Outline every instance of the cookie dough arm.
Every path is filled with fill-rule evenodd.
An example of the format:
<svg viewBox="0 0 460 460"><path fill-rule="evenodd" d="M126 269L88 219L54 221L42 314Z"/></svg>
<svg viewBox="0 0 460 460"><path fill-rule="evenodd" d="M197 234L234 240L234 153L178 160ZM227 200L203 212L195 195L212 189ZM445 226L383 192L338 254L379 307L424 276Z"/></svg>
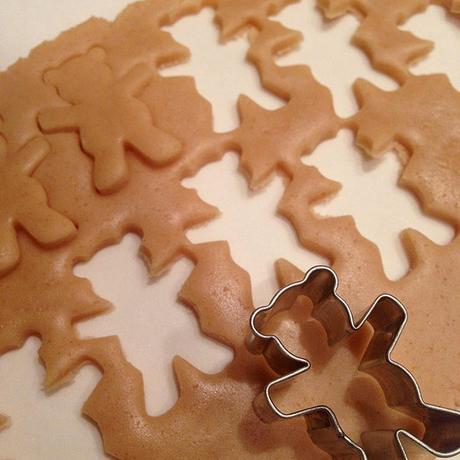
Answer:
<svg viewBox="0 0 460 460"><path fill-rule="evenodd" d="M45 247L50 247L58 245L71 239L76 233L76 228L72 221L50 208L45 204L40 203L30 208L17 217L18 223L37 241Z"/></svg>
<svg viewBox="0 0 460 460"><path fill-rule="evenodd" d="M63 107L46 109L41 111L38 116L38 122L41 129L46 133L52 133L67 130L76 130L79 126L78 108L74 106L67 107Z"/></svg>
<svg viewBox="0 0 460 460"><path fill-rule="evenodd" d="M153 76L152 72L148 66L144 64L138 64L122 77L119 79L118 85L122 91L132 96L135 92L139 91L149 83Z"/></svg>
<svg viewBox="0 0 460 460"><path fill-rule="evenodd" d="M152 125L147 126L139 126L130 130L128 143L138 151L143 156L153 164L156 165L166 164L173 161L175 159L180 155L182 148L181 143L171 135L158 129Z"/></svg>

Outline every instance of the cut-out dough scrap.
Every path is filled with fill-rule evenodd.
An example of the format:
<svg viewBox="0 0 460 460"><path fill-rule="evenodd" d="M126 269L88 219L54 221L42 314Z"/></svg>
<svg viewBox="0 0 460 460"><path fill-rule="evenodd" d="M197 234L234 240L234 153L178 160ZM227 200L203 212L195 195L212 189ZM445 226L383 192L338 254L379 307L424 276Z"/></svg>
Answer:
<svg viewBox="0 0 460 460"><path fill-rule="evenodd" d="M50 277L55 278L45 303L37 304L34 313L40 322L43 344L39 353L46 366L46 387L51 388L66 382L79 367L88 360L99 365L104 374L84 407L84 413L96 421L102 433L106 451L117 458L183 458L193 450L193 455L207 457L211 453L218 458L259 458L262 453L265 458L287 458L328 459L307 439L302 421L294 421L282 427L263 424L251 408L253 399L272 375L262 360L249 355L244 344L247 331L247 318L251 310L251 289L248 275L230 259L228 246L222 242L188 247L190 255L197 265L181 291L181 298L197 312L209 335L223 340L235 348L236 360L218 375L202 374L179 357L174 364L180 390L179 401L171 411L161 417L151 417L146 414L141 373L125 360L118 340L114 337L82 341L74 337L70 324L84 316L79 308L80 301L87 306L86 315L96 314L109 308L108 304L95 297L88 282L70 275L70 264L55 255L47 255L45 261L39 259L31 242L24 240L27 252L35 262L36 268L20 273L15 281L34 279L38 295L43 283L50 283ZM11 313L25 307L27 298L11 297L4 300L11 305ZM57 313L50 305L66 305L68 310ZM71 289L61 288L59 283L66 278ZM24 335L17 333L16 347L24 340ZM60 326L57 331L52 325L53 321ZM23 296L35 294L28 290ZM50 264L58 264L50 271ZM225 412L225 424L221 421Z"/></svg>
<svg viewBox="0 0 460 460"><path fill-rule="evenodd" d="M152 1L137 2L130 5L116 18L111 27L111 34L99 45L107 51L106 63L110 66L117 76L124 74L131 68L140 63L149 65L152 71L156 71L159 67L178 63L188 58L190 53L186 47L176 42L169 33L161 30L159 26L174 23L184 15L197 13L202 5L200 0L174 0L167 2L160 0L150 0Z"/></svg>
<svg viewBox="0 0 460 460"><path fill-rule="evenodd" d="M26 231L33 238L42 245L46 247L56 246L69 240L75 236L76 229L72 221L57 212L48 206L46 193L40 183L31 176L49 152L50 147L44 138L35 138L28 143L14 155L0 154L0 276L4 275L17 266L20 260L20 253L17 241L17 232L19 228Z"/></svg>
<svg viewBox="0 0 460 460"><path fill-rule="evenodd" d="M351 121L350 126L356 130L356 143L369 154L375 156L382 154L395 144L403 149L402 156L404 168L400 181L402 185L409 188L418 196L425 211L432 215L447 220L458 226L460 222L460 158L458 154L458 146L460 142L460 93L454 89L446 75L411 76L399 90L389 92L383 91L363 80L357 80L354 89L361 110ZM383 106L392 110L382 110Z"/></svg>
<svg viewBox="0 0 460 460"><path fill-rule="evenodd" d="M252 303L249 274L235 264L231 258L228 243L224 242L213 242L193 246L189 248L189 256L196 264L193 271L180 290L178 296L183 302L193 308L199 318L200 328L205 334L218 340L236 349L244 348L244 342L247 330L243 317L250 314Z"/></svg>
<svg viewBox="0 0 460 460"><path fill-rule="evenodd" d="M254 412L251 403L263 386L260 382L263 377L268 378L268 371L262 363L258 364L250 357L241 358L228 366L225 371L217 375L209 375L199 372L184 360L176 358L174 366L181 398L170 412L156 419L145 414L142 376L137 370L122 360L120 355L116 367L101 359L104 375L83 408L84 413L96 423L103 434L104 447L107 453L119 459L133 458L146 459L196 458L243 459L286 459L327 460L329 457L316 448L305 434L304 424L299 420L282 425L263 423Z"/></svg>
<svg viewBox="0 0 460 460"><path fill-rule="evenodd" d="M241 150L241 166L249 177L251 187L257 189L264 185L276 170L280 169L288 173L302 155L311 152L321 141L335 136L340 126L340 120L334 112L331 92L315 80L309 68L305 66L279 67L274 61L274 56L294 46L301 38L301 34L287 29L278 22L265 22L263 28L252 41L248 57L258 68L263 86L286 100L286 105L274 111L263 109L246 96L241 96L238 102L241 124L235 133L234 138Z"/></svg>
<svg viewBox="0 0 460 460"><path fill-rule="evenodd" d="M128 167L134 179L115 195L105 196L97 193L92 184L91 174L92 162L81 150L77 133L65 132L46 136L53 149L35 173L35 177L43 184L53 207L68 215L79 227L78 237L69 245L55 251L40 251L39 247L28 247L36 261L32 271L41 278L39 260L50 279L59 282L59 272L65 264L71 275L71 267L75 262L87 259L104 246L118 242L127 231L135 231L143 236L143 253L147 260L152 275L157 275L186 250L188 243L185 237L186 229L216 216L216 209L201 201L195 191L182 187L180 182L185 175L191 174L204 164L219 158L226 150L227 137L214 134L212 127L211 105L198 94L191 77L164 78L153 74L153 80L142 96L144 106L148 107L157 125L170 131L184 146L184 154L172 165L156 170L128 155ZM8 302L15 313L5 327L1 341L2 349L20 346L25 336L35 333L47 338L40 353L47 366L47 385L56 385L79 353L69 326L70 322L82 317L99 313L110 307L105 303L100 304L89 295L87 304L78 305L69 301L61 302L47 298L46 288L42 288L43 294L34 293L32 297L37 299L30 308L30 298L23 299L20 308L13 301ZM21 285L13 274L5 278L2 288L14 293ZM55 321L42 321L41 299L48 308L53 308ZM72 305L75 315L68 319L65 308ZM59 321L63 314L67 321ZM23 282L29 277L22 275ZM91 52L101 54L98 49Z"/></svg>
<svg viewBox="0 0 460 460"><path fill-rule="evenodd" d="M410 259L411 269L405 277L397 281L391 281L385 276L378 248L359 233L351 216L319 218L310 207L321 200L331 197L338 189L337 184L326 179L314 168L299 165L293 179L289 184L277 210L293 224L300 241L306 248L327 256L340 278L339 292L352 306L369 304L382 292L389 292L396 296L408 307L410 320L393 355L395 359L411 370L416 369L418 382L427 401L436 405L454 407L460 396L460 389L450 369L459 365L451 361L460 355L460 343L458 339L458 306L460 294L455 286L460 282L460 237L456 237L453 242L445 246L438 246L417 232L408 229L403 235L403 244ZM432 331L436 331L436 346L433 346Z"/></svg>
<svg viewBox="0 0 460 460"><path fill-rule="evenodd" d="M157 275L164 270L181 254L188 254L188 242L185 237L186 228L205 222L216 215L216 209L202 201L194 190L185 189L180 183L182 178L205 163L219 157L225 150L221 137L213 134L211 107L197 92L192 80L187 77L164 78L157 76L155 84L147 89L144 96L146 104L160 102L162 108L153 113L160 126L171 127L173 133L185 146L184 155L175 163L160 170L153 170L145 164L130 156L127 160L133 179L115 195L105 196L97 193L92 184L91 173L92 162L80 149L77 133L61 133L47 136L53 149L34 175L46 188L50 201L55 208L69 215L79 226L78 238L71 244L54 253L34 253L37 260L45 260L46 256L50 257L49 275L53 277L53 260L61 267L63 258L70 267L76 261L89 259L98 249L116 242L128 231L136 232L143 236L142 252L147 260L151 275ZM53 385L70 365L68 361L78 356L77 350L73 353L61 353L62 348L68 346L65 337L71 333L67 328L62 329L61 322L50 322L43 332L44 324L36 319L34 308L20 310L13 304L18 316L23 319L24 328L17 326L15 335L21 337L34 332L59 338L58 342L52 342L40 353L47 365L47 383ZM13 292L18 288L12 277L7 277L3 288ZM175 91L177 98L168 97L168 91ZM53 308L58 312L61 304L55 301ZM194 120L194 124L189 123L190 118ZM53 304L46 299L46 304ZM95 314L103 309L90 313Z"/></svg>
<svg viewBox="0 0 460 460"><path fill-rule="evenodd" d="M218 134L213 131L213 121L212 108L209 102L198 93L194 80L190 77L176 77L166 78L155 76L152 82L145 90L140 98L144 102L151 112L155 125L165 131L170 133L182 143L184 153L171 166L176 169L181 177L187 177L196 174L201 167L210 162L219 160L223 154L233 147L233 138L232 133Z"/></svg>
<svg viewBox="0 0 460 460"><path fill-rule="evenodd" d="M109 67L101 60L97 48L87 55L74 58L63 64L60 68L48 71L45 76L47 82L56 86L60 95L73 106L45 109L39 113L39 125L46 133L79 130L83 149L94 158L94 183L99 192L106 194L119 190L127 181L129 175L125 157L127 148L133 149L154 165L169 163L181 153L181 144L177 139L154 126L148 108L133 95L146 87L152 77L149 67L139 63L121 78L115 79Z"/></svg>
<svg viewBox="0 0 460 460"><path fill-rule="evenodd" d="M252 0L249 2L246 0L211 0L211 3L216 3L216 20L221 29L221 40L225 41L233 37L244 29L250 26L254 26L258 29L262 28L268 16L274 15L278 13L285 7L290 4L298 2L300 0Z"/></svg>
<svg viewBox="0 0 460 460"><path fill-rule="evenodd" d="M304 422L298 420L282 425L265 424L256 415L252 406L253 399L273 375L263 360L249 355L244 343L247 332L247 319L252 307L249 276L230 259L227 243L209 243L188 248L196 266L180 292L181 299L195 310L206 333L233 346L236 358L224 371L215 375L204 374L180 358L176 358L174 366L179 388L179 400L169 412L157 418L146 415L141 373L124 360L118 341L95 344L79 345L86 358L98 364L104 375L83 407L84 413L95 421L102 433L106 452L117 458L162 459L194 457L231 459L240 458L295 459L300 458L325 460L329 457L314 446L305 434ZM75 356L75 362L81 362L79 357Z"/></svg>
<svg viewBox="0 0 460 460"><path fill-rule="evenodd" d="M424 11L429 4L429 0L317 0L317 4L322 10L327 18L335 18L350 12L354 13L361 18L361 24L352 39L353 43L365 52L376 69L387 74L402 84L409 74L409 66L415 61L429 53L433 47L433 42L420 39L409 32L400 30L398 26L417 13Z"/></svg>
<svg viewBox="0 0 460 460"><path fill-rule="evenodd" d="M24 235L20 235L19 244L22 254L22 262L15 271L0 279L1 304L0 315L0 354L21 346L31 334L39 334L42 339L42 348L63 359L69 359L70 355L64 353L62 347L63 343L75 341L71 324L76 321L106 311L111 307L110 303L96 296L92 290L89 281L75 277L72 272L72 261L69 257L68 245L51 251L45 250L36 243ZM53 368L47 368L47 372Z"/></svg>
<svg viewBox="0 0 460 460"><path fill-rule="evenodd" d="M34 174L45 187L51 206L69 215L79 226L78 238L64 248L49 252L33 246L31 250L37 262L41 261L50 279L59 282L58 272L64 264L70 272L73 263L91 257L98 249L118 241L127 231L135 231L143 235L143 249L152 275L158 274L183 252L186 244L185 233L187 228L216 216L216 209L202 202L196 193L181 186L180 181L186 174L191 174L204 164L220 157L225 151L226 138L212 132L212 114L210 104L197 93L192 79L183 77L165 79L152 74L156 87L147 86L143 98L147 107L161 101L161 108L155 107L151 112L159 126L168 127L184 146L184 154L173 166L155 170L129 156L127 162L134 179L116 195L109 197L96 193L91 178L92 161L81 152L77 134L65 132L46 136L53 149ZM60 321L62 310L72 307L76 310L72 320L106 311L108 304L99 305L87 295L87 304L78 305L69 300L62 303L45 298L42 308L40 293L36 293L23 299L20 306L11 301L11 308L1 305L4 312L15 311L2 330L1 350L20 346L24 337L36 333L47 338L40 353L47 364L47 384L52 385L61 378L74 353L64 353L74 339L68 321ZM83 50L77 47L80 58L100 59L103 55L98 45L109 31L104 21L103 34L93 22L78 27L32 52L30 58L21 62L25 73L24 77L28 83L29 72L42 83L42 73L49 68L61 68L52 56L56 50L63 61L68 63L76 58L65 55L65 41L69 39L69 47L83 35L87 40L85 46L92 48L88 56L81 56ZM60 101L54 104L56 93L52 86L38 85L34 85L26 96L32 101L39 101L43 89L51 88L53 105L58 106ZM4 279L3 289L13 293L20 288L14 273ZM46 307L54 310L54 320L42 320L41 316ZM33 65L41 61L45 63L39 73ZM20 130L17 126L9 132L18 137ZM16 93L8 101L21 101ZM27 110L36 114L36 109L32 103ZM162 17L167 17L167 8L164 2ZM36 263L33 268L39 277L40 271ZM42 297L46 297L47 289L42 287ZM177 97L168 96L168 91L174 91ZM16 83L21 89L23 80ZM11 112L7 109L5 120ZM135 33L134 26L128 33ZM20 119L27 125L28 120ZM19 78L23 73L15 73ZM31 60L31 67L26 65Z"/></svg>
<svg viewBox="0 0 460 460"><path fill-rule="evenodd" d="M96 193L91 180L91 160L81 153L77 134L66 132L47 135L53 150L36 172L36 178L43 182L53 207L67 212L79 225L79 234L71 245L52 251L45 251L25 238L20 238L20 247L29 255L27 261L3 280L0 292L7 291L10 295L2 297L2 334L0 340L2 351L20 346L29 334L37 332L43 339L40 355L46 366L46 387L53 388L65 382L88 357L97 362L107 361L104 368L109 375L118 371L114 385L127 383L130 372L141 375L127 364L128 378L124 379L125 362L121 353L112 352L117 346L116 339L100 339L82 342L75 338L71 325L74 321L106 311L111 305L95 296L87 282L71 275L72 263L92 256L98 248L117 241L126 231L136 231L144 235L144 244L152 254L151 269L154 274L165 267L176 254L184 251L184 233L189 226L207 219L215 214L215 209L204 204L195 193L180 186L182 177L223 154L229 141L227 136L217 136L213 133L210 106L199 97L189 79L155 79L162 89L148 86L141 98L147 106L161 100L165 104L151 111L157 126L170 126L172 134L184 144L184 153L178 161L161 170L153 170L130 156L126 160L133 179L118 193L109 197ZM273 449L275 459L296 448L298 456L309 444L304 438L301 423L295 432L287 428L273 440L271 436L274 430L262 424L252 411L251 401L262 385L252 373L252 367L245 361L231 370L228 385L214 380L208 389L216 395L211 405L207 405L208 394L201 394L201 402L212 415L213 427L222 427L221 437L208 437L208 444L201 447L204 453L210 447L223 452L247 452L246 443L240 442L239 425L223 425L220 407L230 389L233 399L229 403L235 407L235 420L245 420L249 410L251 424L266 434L254 450ZM243 342L249 306L247 275L241 274L229 285L229 277L213 268L203 268L199 248L193 254L204 273L221 276L222 289L216 289L217 280L207 286L213 290L206 296L226 312L236 319L225 331L228 342ZM192 432L204 415L196 409L189 424L185 416L191 411L185 410L184 421L169 416L171 424L163 429L159 423L154 426L153 434L160 433L171 438L185 424L184 430ZM152 449L151 444L137 437L146 433L135 430L130 417L116 412L111 414L106 404L104 417L116 418L131 431L125 436L128 440L135 436L138 442L135 446L124 444L121 449ZM134 394L126 388L113 388L114 392L123 393L127 390L126 400L119 403L125 408L132 395L143 408L142 385ZM203 319L205 326L214 337L221 337L222 322ZM237 374L241 365L250 372L254 384L250 385ZM184 293L190 296L190 303L200 301L200 294ZM177 92L175 99L166 92L160 96L157 92L172 89ZM246 279L246 286L240 294L233 292ZM184 436L183 453L189 452L191 447ZM174 446L167 438L161 447L166 450ZM24 283L31 284L37 290L23 289ZM195 395L188 402L188 407L195 407ZM244 435L253 443L251 430ZM258 457L257 452L245 454L249 457ZM227 447L219 444L223 437L227 442ZM22 296L14 295L18 289L22 289ZM208 257L215 258L215 251L210 251ZM233 426L230 434L225 426ZM124 438L117 436L113 444ZM111 435L108 429L104 437ZM244 307L244 314L238 311Z"/></svg>
<svg viewBox="0 0 460 460"><path fill-rule="evenodd" d="M76 103L60 79L65 68L78 59L92 61L94 75L83 68L90 81L98 74L97 86L108 74L113 85L145 66L151 79L139 86L131 99L148 109L149 131L156 127L180 143L182 156L161 168L153 168L129 154L125 159L131 180L110 197L96 192L92 179L93 160L83 154L79 144L79 125L50 128L54 132L46 136L53 149L33 175L46 189L50 206L68 217L78 225L79 231L72 243L47 251L28 236L19 234L19 245L25 261L0 281L0 316L0 352L21 346L28 335L35 333L43 338L40 355L46 366L46 387L53 388L65 382L88 359L97 364L104 374L83 410L97 423L102 433L106 450L117 458L178 458L190 456L225 458L327 458L311 444L301 420L286 424L282 427L263 424L252 410L252 401L273 376L263 361L248 355L243 344L247 331L248 310L251 305L248 275L229 260L228 247L222 243L194 246L185 239L186 228L210 219L217 211L202 202L196 194L179 185L182 179L239 144L233 134L217 135L213 132L210 106L197 93L189 78L162 79L155 71L155 66L185 52L165 35L156 35L157 25L169 23L198 7L194 1L157 1L144 2L121 17L116 28L106 21L93 20L41 47L0 77L0 113L3 119L2 132L15 151L38 133L37 115L45 109L73 110ZM129 230L141 234L151 273L157 274L168 267L177 256L186 255L197 265L191 279L182 289L180 297L198 313L203 332L235 348L235 360L220 374L211 376L198 372L180 358L174 363L181 391L179 401L173 409L160 418L146 415L141 373L125 360L118 340L114 337L85 340L76 337L71 323L107 311L111 305L94 294L88 282L72 275L72 265L93 255L98 249L116 242ZM359 290L355 296L365 299L375 289L379 291L388 285L379 264L378 251L367 241L362 242L351 219L344 219L345 224L337 229L311 224L317 235L306 234L302 241L318 240L316 248L335 259L338 252L344 263L356 253L353 268L358 267ZM281 31L282 41L263 32L273 27L266 20L260 19L260 47L255 49L254 59L269 60L260 63L262 82L290 103L303 85L310 83L308 71L293 67L277 72L272 55L297 43L296 33ZM340 123L330 108L321 114L332 123L323 123L320 134L311 135L312 149L325 136L334 134ZM446 379L445 369L450 367L444 358L434 379L433 388L441 389L445 398L450 397L455 383ZM422 260L443 256L413 237L408 237ZM446 351L451 329L450 323L438 324L444 336L433 356L451 356ZM450 265L434 274L435 286L444 286L442 276L457 282L453 259ZM293 144L287 154L290 160L288 172L295 183L298 156L291 154L298 146ZM431 266L420 262L410 285L417 289L418 273L423 280ZM331 229L331 241L340 245L324 249L321 243ZM54 85L45 85L45 69L60 80ZM421 329L421 339L412 334L425 350L430 335ZM328 92L320 86L324 107L332 106ZM123 38L134 47L132 55L125 47L116 51ZM281 154L267 171L276 170L284 159ZM299 180L303 185L314 186L316 178L306 178ZM358 247L370 251L362 256L354 249L356 241ZM221 2L209 0L200 3L217 7ZM148 6L144 11L142 5L158 6L158 15ZM249 19L237 11L243 26ZM159 41L159 50L151 40L155 36ZM304 137L296 132L298 143L304 142ZM428 301L422 307L423 314L428 313ZM434 293L429 306L437 305ZM428 363L415 363L425 369ZM310 93L312 104L317 94ZM442 311L440 322L447 319ZM340 254L342 241L346 250ZM20 87L28 90L18 94ZM262 14L271 14L270 8Z"/></svg>

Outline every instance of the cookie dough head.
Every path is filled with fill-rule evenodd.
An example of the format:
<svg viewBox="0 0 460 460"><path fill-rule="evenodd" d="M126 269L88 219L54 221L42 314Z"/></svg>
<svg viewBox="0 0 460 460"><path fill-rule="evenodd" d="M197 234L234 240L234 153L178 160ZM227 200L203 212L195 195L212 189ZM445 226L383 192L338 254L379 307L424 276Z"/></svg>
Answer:
<svg viewBox="0 0 460 460"><path fill-rule="evenodd" d="M85 55L73 58L64 63L61 67L47 71L44 75L45 82L56 87L61 97L67 101L74 104L80 104L89 99L99 89L105 88L111 84L114 79L109 67L104 63L105 53L103 49L99 48L93 48Z"/></svg>

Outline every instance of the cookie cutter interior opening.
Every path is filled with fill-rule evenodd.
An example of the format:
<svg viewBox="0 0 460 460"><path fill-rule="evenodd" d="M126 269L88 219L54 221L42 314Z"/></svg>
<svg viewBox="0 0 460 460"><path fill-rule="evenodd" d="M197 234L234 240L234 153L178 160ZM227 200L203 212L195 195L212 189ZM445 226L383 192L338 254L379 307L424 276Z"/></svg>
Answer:
<svg viewBox="0 0 460 460"><path fill-rule="evenodd" d="M304 416L310 437L316 445L336 459L361 458L408 459L401 440L407 438L437 457L448 458L460 453L460 412L424 403L418 384L411 373L390 357L408 319L406 308L394 297L387 294L380 295L358 322L354 322L350 306L337 294L338 278L334 271L326 266L316 266L309 270L303 279L278 291L269 304L254 310L250 320L251 335L248 339L248 347L254 354L263 354L268 364L280 377L270 382L253 403L257 412L265 422ZM333 410L327 406L316 406L289 413L282 412L275 404L271 395L272 387L287 383L298 375L309 370L311 366L309 361L290 352L276 335L266 335L262 332L264 324L277 313L290 308L299 296L308 296L313 305L311 317L319 321L327 334L328 345L332 347L347 336L357 331L366 323L372 326L373 334L357 369L374 377L383 390L388 406L407 414L420 421L425 427L424 435L420 438L403 429L362 432L361 439L365 449L353 441L343 430ZM393 452L388 451L387 445L392 445Z"/></svg>

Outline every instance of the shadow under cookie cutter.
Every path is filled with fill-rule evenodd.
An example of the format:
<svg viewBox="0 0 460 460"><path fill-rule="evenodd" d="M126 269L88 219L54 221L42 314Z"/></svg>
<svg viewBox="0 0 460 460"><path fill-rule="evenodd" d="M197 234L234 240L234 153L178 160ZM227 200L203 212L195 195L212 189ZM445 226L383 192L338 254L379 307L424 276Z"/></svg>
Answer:
<svg viewBox="0 0 460 460"><path fill-rule="evenodd" d="M312 317L321 323L327 333L328 345L332 346L348 335L357 331L367 322L375 330L358 369L374 377L382 388L388 405L406 413L422 422L425 427L425 433L421 439L403 429L367 432L362 434L362 440L367 436L367 449L372 458L408 460L402 442L403 437L408 438L436 457L448 458L460 453L460 412L424 403L419 387L411 373L390 357L407 321L407 311L395 297L385 294L379 296L358 323L354 323L353 316L348 304L337 294L338 278L333 270L325 266L316 266L308 271L303 280L289 285L278 291L269 304L256 309L251 316L250 325L252 334L248 340L248 349L255 354L263 354L270 367L281 376L267 385L262 393L254 402L256 410L264 420L289 419L302 416L306 419L307 429L313 442L320 448L331 455L333 459L350 458L368 459L368 453L345 434L335 414L329 407L320 405L290 413L284 413L275 404L271 396L271 390L276 385L286 382L311 368L310 362L291 353L277 336L262 334L261 329L266 321L277 312L290 308L298 296L307 296L313 303ZM382 447L386 452L379 455ZM386 450L392 445L392 452Z"/></svg>

